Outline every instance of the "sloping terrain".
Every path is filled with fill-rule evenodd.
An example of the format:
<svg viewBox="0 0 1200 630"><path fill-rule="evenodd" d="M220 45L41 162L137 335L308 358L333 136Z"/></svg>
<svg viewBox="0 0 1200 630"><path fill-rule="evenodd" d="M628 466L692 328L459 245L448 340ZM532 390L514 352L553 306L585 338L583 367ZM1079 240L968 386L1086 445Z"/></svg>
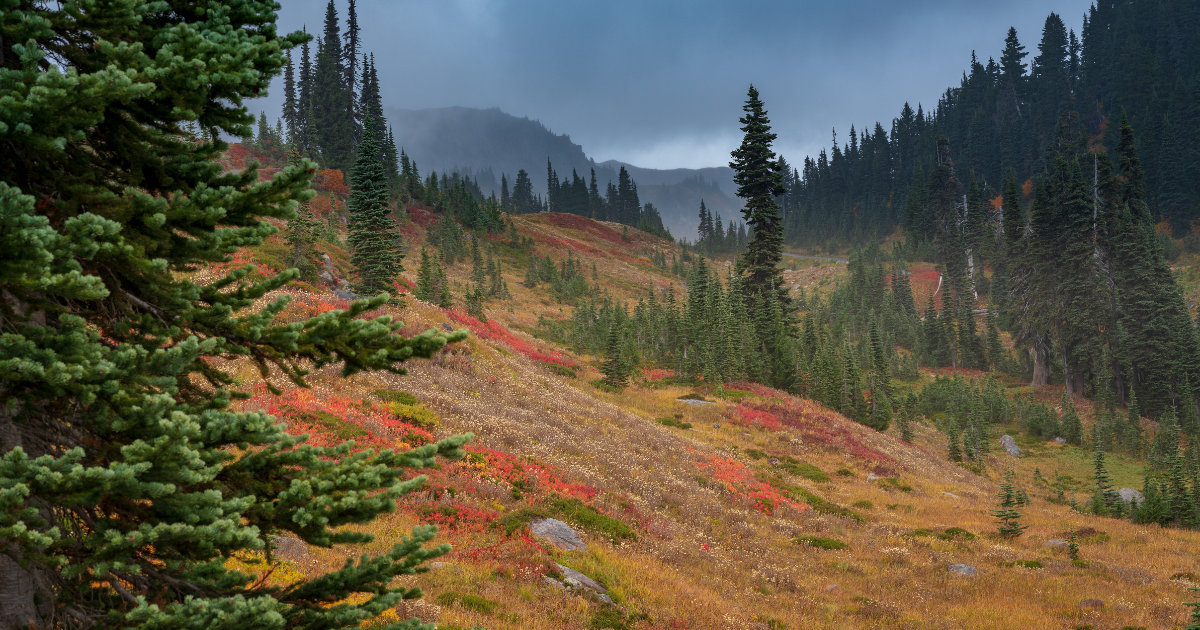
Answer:
<svg viewBox="0 0 1200 630"><path fill-rule="evenodd" d="M401 502L395 514L363 528L378 537L366 546L290 550L267 579L283 582L341 565L349 556L387 551L413 524L436 523L454 550L430 572L404 579L425 589L425 598L404 603L389 619L417 616L446 628L670 628L1182 628L1199 569L1194 555L1200 533L1143 526L1078 513L1050 499L1053 492L1044 480L1057 474L1080 501L1089 496L1090 452L1016 435L1024 456L1012 459L995 441L1005 429L994 427L993 446L980 475L946 461L945 437L925 422L916 427L913 444L859 425L813 402L751 384L721 390L674 385L663 370L647 370L619 393L598 387L598 360L536 337L540 318L570 318L571 306L557 303L545 290L521 286L529 255L495 240L491 248L514 298L487 303L487 323L404 296L405 305L380 309L406 322L408 333L435 328L467 328L472 336L429 361L411 362L408 376L365 374L346 379L330 368L312 377L313 390L269 395L248 366L234 369L252 398L241 404L276 414L290 429L327 442L351 438L366 446L398 447L469 431L475 435L467 458L428 470L428 489ZM651 262L651 253L678 254L676 246L642 233L567 215L513 216L518 234L534 239L533 255L580 258L589 277L594 263L603 290L626 302L681 280ZM1010 467L1032 500L1020 519L1030 528L1016 540L999 538L993 516L1000 477ZM526 523L539 516L554 516L578 529L588 550L561 551L531 534ZM846 266L830 261L791 261L790 279L810 293L836 283ZM557 563L578 570L606 587L612 606L553 585ZM347 306L322 287L302 285L285 318ZM1141 471L1137 463L1109 456L1116 487L1140 487ZM1044 544L1080 531L1080 563ZM418 250L427 222L416 209L406 232ZM471 272L469 260L448 269L460 297ZM279 236L252 254L261 263L280 259ZM947 570L953 564L970 564L980 574L965 578ZM415 257L410 254L406 276L416 282ZM340 266L345 253L322 245Z"/></svg>

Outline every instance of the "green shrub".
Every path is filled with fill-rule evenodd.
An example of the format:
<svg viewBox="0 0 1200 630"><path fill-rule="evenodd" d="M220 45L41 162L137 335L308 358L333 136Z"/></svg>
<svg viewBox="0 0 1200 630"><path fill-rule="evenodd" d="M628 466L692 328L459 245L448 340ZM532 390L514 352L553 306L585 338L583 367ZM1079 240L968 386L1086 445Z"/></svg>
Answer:
<svg viewBox="0 0 1200 630"><path fill-rule="evenodd" d="M914 530L902 535L912 537L935 537L944 540L973 540L976 535L964 529L956 527L952 527L940 532L922 528Z"/></svg>
<svg viewBox="0 0 1200 630"><path fill-rule="evenodd" d="M556 363L546 362L542 362L542 366L554 373L569 378L576 378L577 374L576 369Z"/></svg>
<svg viewBox="0 0 1200 630"><path fill-rule="evenodd" d="M906 512L910 512L914 509L912 505L902 504L887 504L886 509L895 511L896 510L902 510Z"/></svg>
<svg viewBox="0 0 1200 630"><path fill-rule="evenodd" d="M842 468L837 470L836 470L834 474L839 476L848 477L854 477L856 476L854 472L846 468Z"/></svg>
<svg viewBox="0 0 1200 630"><path fill-rule="evenodd" d="M1037 560L1019 560L1017 561L997 563L1002 567L1008 567L1010 568L1016 566L1034 569L1042 569L1043 567L1042 563Z"/></svg>
<svg viewBox="0 0 1200 630"><path fill-rule="evenodd" d="M874 507L872 502L867 500L861 500L851 504L851 507L853 507L861 509L870 510Z"/></svg>
<svg viewBox="0 0 1200 630"><path fill-rule="evenodd" d="M695 392L693 392L677 397L676 400L693 400L710 402L700 394Z"/></svg>
<svg viewBox="0 0 1200 630"><path fill-rule="evenodd" d="M561 516L563 520L569 520L584 528L608 537L614 545L623 540L637 540L636 533L623 522L600 513L594 508L575 498L552 498L548 505L549 511L556 516Z"/></svg>
<svg viewBox="0 0 1200 630"><path fill-rule="evenodd" d="M439 605L446 606L458 605L459 607L484 614L489 614L499 606L499 603L479 596L468 594L464 594L452 591L448 591L438 595L435 600Z"/></svg>
<svg viewBox="0 0 1200 630"><path fill-rule="evenodd" d="M416 405L421 404L421 401L413 395L407 392L397 390L377 389L373 393L384 401L388 402L399 403L403 405Z"/></svg>
<svg viewBox="0 0 1200 630"><path fill-rule="evenodd" d="M836 539L811 536L801 536L793 539L793 543L810 546L818 549L833 550L838 550L846 548L850 545L846 543Z"/></svg>
<svg viewBox="0 0 1200 630"><path fill-rule="evenodd" d="M608 605L601 608L594 613L588 628L599 630L635 630L640 621L650 621L648 615L632 612L627 615L614 606Z"/></svg>
<svg viewBox="0 0 1200 630"><path fill-rule="evenodd" d="M658 423L665 426L687 430L692 428L692 424L674 418L662 417L655 420Z"/></svg>
<svg viewBox="0 0 1200 630"><path fill-rule="evenodd" d="M799 461L789 456L784 458L780 465L780 468L792 475L802 477L818 483L822 483L831 481L831 477L814 465L809 463Z"/></svg>
<svg viewBox="0 0 1200 630"><path fill-rule="evenodd" d="M767 454L761 450L757 449L746 449L744 452L747 456L755 460L759 460L767 457Z"/></svg>
<svg viewBox="0 0 1200 630"><path fill-rule="evenodd" d="M818 513L850 518L860 523L865 519L859 514L830 502L817 495L799 487L786 485L781 488L791 500L798 500L809 505L812 509Z"/></svg>
<svg viewBox="0 0 1200 630"><path fill-rule="evenodd" d="M303 412L290 406L284 405L285 413L287 418L315 425L325 430L341 441L351 440L368 435L368 430L360 426L350 423L335 415L324 411Z"/></svg>
<svg viewBox="0 0 1200 630"><path fill-rule="evenodd" d="M911 486L896 478L881 478L876 481L880 487L884 489L893 489L908 493L914 489Z"/></svg>

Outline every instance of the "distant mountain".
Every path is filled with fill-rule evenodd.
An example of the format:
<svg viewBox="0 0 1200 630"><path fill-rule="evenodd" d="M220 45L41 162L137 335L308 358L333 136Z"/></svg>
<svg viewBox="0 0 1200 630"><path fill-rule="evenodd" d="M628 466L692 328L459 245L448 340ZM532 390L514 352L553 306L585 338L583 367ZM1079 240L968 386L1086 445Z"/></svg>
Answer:
<svg viewBox="0 0 1200 630"><path fill-rule="evenodd" d="M654 204L658 208L665 224L675 236L695 240L700 200L727 222L737 214L742 202L734 196L733 173L728 167L659 170L642 168L616 161L596 162L587 156L581 146L572 142L569 136L554 134L540 122L507 114L497 108L485 109L449 107L417 110L386 108L385 113L394 130L397 144L418 166L419 172L426 177L431 170L448 173L457 171L476 178L484 191L493 190L499 195L501 173L506 175L511 185L519 169L529 172L536 193L544 195L546 190L546 162L548 158L560 179L569 178L572 169L587 180L593 168L602 191L610 180L616 183L620 167L624 165L637 184L640 200Z"/></svg>

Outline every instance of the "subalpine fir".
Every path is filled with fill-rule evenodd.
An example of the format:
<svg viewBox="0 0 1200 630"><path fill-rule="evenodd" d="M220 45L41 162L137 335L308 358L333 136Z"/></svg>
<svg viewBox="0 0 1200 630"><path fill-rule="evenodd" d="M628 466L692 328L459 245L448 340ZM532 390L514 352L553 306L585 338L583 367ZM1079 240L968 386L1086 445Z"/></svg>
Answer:
<svg viewBox="0 0 1200 630"><path fill-rule="evenodd" d="M358 157L351 173L350 194L347 205L350 218L348 243L353 250L352 259L356 274L355 291L362 295L371 295L390 290L403 268L401 264L402 254L399 247L399 236L388 203L388 186L375 134L375 120L369 116L364 123L364 136L358 147Z"/></svg>
<svg viewBox="0 0 1200 630"><path fill-rule="evenodd" d="M422 483L408 469L430 466L435 455L461 456L465 436L401 452L309 447L263 412L233 412L234 378L217 367L225 361L250 360L277 384L303 385L309 370L341 364L344 376L368 369L403 373L402 361L431 355L461 335L404 337L391 317L359 318L387 301L383 295L306 321L276 323L287 297L254 303L297 277L294 269L257 281L245 265L201 285L189 273L224 263L241 247L260 244L307 199L313 162L287 167L269 181L259 181L257 168L227 174L214 159L228 148L221 137L245 137L253 120L241 102L265 92L284 64L284 53L306 37L276 33L274 1L210 2L202 12L165 5L63 2L10 4L0 27L6 51L19 42L26 52L0 60L4 94L0 104L0 252L0 542L0 628L197 628L225 630L280 628L353 628L419 592L393 582L448 549L427 546L435 529L421 526L382 554L357 557L330 573L281 590L224 565L232 554L272 551L276 536L292 536L318 548L367 542L371 537L345 526L370 522ZM55 42L57 58L47 58L45 43ZM195 140L185 129L194 122L200 128Z"/></svg>

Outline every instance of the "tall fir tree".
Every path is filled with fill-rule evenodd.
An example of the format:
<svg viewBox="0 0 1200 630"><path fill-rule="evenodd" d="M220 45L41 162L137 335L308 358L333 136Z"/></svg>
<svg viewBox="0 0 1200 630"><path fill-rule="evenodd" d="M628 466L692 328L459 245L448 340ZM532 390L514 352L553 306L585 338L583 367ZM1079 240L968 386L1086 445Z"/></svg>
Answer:
<svg viewBox="0 0 1200 630"><path fill-rule="evenodd" d="M287 59L284 71L284 103L282 113L282 118L287 128L287 136L286 141L294 147L297 142L297 128L299 115L295 71L292 52L290 48L287 52Z"/></svg>
<svg viewBox="0 0 1200 630"><path fill-rule="evenodd" d="M390 290L402 270L398 234L388 206L387 178L375 138L375 120L369 116L364 123L364 137L358 148L358 154L350 179L350 193L346 208L350 214L348 243L353 250L351 261L358 276L354 285L357 292L363 295L370 295Z"/></svg>
<svg viewBox="0 0 1200 630"><path fill-rule="evenodd" d="M782 257L783 229L777 197L785 193L782 168L771 146L777 136L770 131L770 122L756 88L750 86L743 110L746 114L739 120L744 136L740 147L732 152L730 166L734 171L734 181L738 186L737 195L744 200L743 214L754 235L745 252L738 260L738 270L746 276L744 287L748 294L763 300L767 291L774 292L774 298L786 315L791 313L791 297L779 266Z"/></svg>
<svg viewBox="0 0 1200 630"><path fill-rule="evenodd" d="M329 168L348 170L354 159L354 126L349 107L351 97L346 88L342 46L336 9L332 0L327 5L323 35L318 41L318 48L312 75L310 124L312 139L318 151L323 165Z"/></svg>
<svg viewBox="0 0 1200 630"><path fill-rule="evenodd" d="M348 525L368 523L422 484L409 470L431 466L434 455L461 456L465 436L399 452L309 446L261 411L235 412L236 380L219 366L249 359L267 376L303 387L309 370L340 364L346 376L368 369L403 373L403 360L429 356L463 334L404 337L391 317L363 317L385 303L382 297L290 324L275 321L287 298L254 302L294 280L295 269L256 281L247 267L235 269L202 286L190 280L192 270L228 263L239 248L261 244L310 197L311 161L286 168L265 182L254 167L232 175L214 163L228 147L221 137L245 137L254 121L241 102L265 91L284 65L284 52L306 39L298 33L280 37L275 28L277 2L210 2L203 11L173 10L163 4L97 5L68 2L5 5L0 50L11 50L13 34L31 44L22 57L0 57L0 128L23 130L5 135L0 160L0 366L0 459L0 629L57 628L353 628L420 592L393 581L449 548L425 547L435 528L420 525L381 555L364 555L322 576L280 589L225 564L235 554L273 551L278 536L291 536L318 547L370 542L374 537ZM55 43L54 62L36 42ZM218 60L222 71L197 73ZM417 627L417 619L392 627Z"/></svg>

